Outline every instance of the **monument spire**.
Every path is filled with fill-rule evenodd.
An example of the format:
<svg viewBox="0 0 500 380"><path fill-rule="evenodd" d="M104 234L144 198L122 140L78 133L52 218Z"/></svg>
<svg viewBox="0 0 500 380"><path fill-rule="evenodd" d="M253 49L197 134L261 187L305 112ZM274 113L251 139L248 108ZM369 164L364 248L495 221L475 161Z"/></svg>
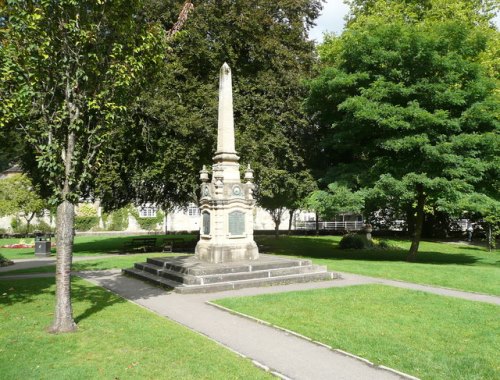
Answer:
<svg viewBox="0 0 500 380"><path fill-rule="evenodd" d="M218 125L217 151L215 153L214 159L216 162L231 161L238 161L239 158L236 154L235 148L234 127L233 105L232 90L232 83L231 70L228 64L224 63L220 69L219 92Z"/></svg>

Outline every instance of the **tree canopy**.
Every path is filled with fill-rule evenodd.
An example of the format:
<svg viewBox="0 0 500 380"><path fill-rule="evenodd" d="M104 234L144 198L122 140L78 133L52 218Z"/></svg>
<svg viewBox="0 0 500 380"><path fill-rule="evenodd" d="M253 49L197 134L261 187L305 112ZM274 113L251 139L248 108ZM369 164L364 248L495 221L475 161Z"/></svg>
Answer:
<svg viewBox="0 0 500 380"><path fill-rule="evenodd" d="M118 200L125 202L131 199L163 205L184 204L197 198L195 193L198 188L198 173L203 164L210 164L216 143L217 117L218 72L221 65L226 61L232 69L236 143L242 167L251 164L263 195L272 191L271 178L284 175L293 178L306 176L301 138L310 124L300 105L307 91L301 80L310 75L314 60L313 43L307 40L307 31L320 9L320 1L302 0L269 2L261 0L252 2L223 0L219 1L193 1L194 8L180 33L173 39L167 59L161 65L161 78L145 87L135 108L134 123L123 138L123 149L114 153L119 158L112 160L101 184L102 200L109 200L109 208ZM146 18L162 22L166 29L172 24L179 1L163 1L149 0L146 7Z"/></svg>
<svg viewBox="0 0 500 380"><path fill-rule="evenodd" d="M318 125L326 177L348 183L354 188L377 186L379 192L400 188L408 200L408 206L416 210L416 232L410 252L410 260L416 255L423 219L423 209L430 204L444 209L454 204L465 194L480 191L498 199L498 180L499 176L498 93L494 91L496 83L479 60L487 48L492 34L465 22L452 20L409 23L400 16L388 23L375 16L348 28L340 38L330 38L331 50L324 46L323 51L328 53L321 74L310 83L310 94L307 104Z"/></svg>
<svg viewBox="0 0 500 380"><path fill-rule="evenodd" d="M74 331L75 327L70 300L70 271L73 241L74 203L92 192L99 170L119 131L120 122L125 119L140 82L148 79L148 71L161 56L163 31L158 25L147 22L142 15L141 2L116 0L104 1L19 1L2 2L0 10L2 25L0 63L2 78L0 85L0 130L16 128L22 135L24 141L23 168L37 188L57 206L57 294L55 318L51 331L56 332Z"/></svg>

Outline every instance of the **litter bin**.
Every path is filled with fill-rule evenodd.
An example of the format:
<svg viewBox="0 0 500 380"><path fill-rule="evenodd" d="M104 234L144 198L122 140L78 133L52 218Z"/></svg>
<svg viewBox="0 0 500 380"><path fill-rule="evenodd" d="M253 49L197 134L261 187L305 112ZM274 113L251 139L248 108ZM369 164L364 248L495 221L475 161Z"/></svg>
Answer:
<svg viewBox="0 0 500 380"><path fill-rule="evenodd" d="M37 235L36 237L35 235L35 255L38 256L42 257L46 257L50 256L51 252L51 243L50 239L45 236L41 235Z"/></svg>

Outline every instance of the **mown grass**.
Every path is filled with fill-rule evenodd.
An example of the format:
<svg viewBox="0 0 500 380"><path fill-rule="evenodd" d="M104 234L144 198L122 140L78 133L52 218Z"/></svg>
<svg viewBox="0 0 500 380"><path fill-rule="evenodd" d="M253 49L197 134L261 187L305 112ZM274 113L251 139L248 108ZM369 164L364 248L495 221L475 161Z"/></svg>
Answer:
<svg viewBox="0 0 500 380"><path fill-rule="evenodd" d="M194 239L196 235L178 235L166 235L112 236L76 236L74 244L74 256L87 256L109 254L116 254L121 253L126 242L138 237L156 237L158 242L164 238L171 237L189 239ZM9 259L28 259L34 257L34 248L0 248L0 254ZM33 243L33 239L12 239L0 239L0 246L21 243L19 242L29 243ZM52 254L56 254L56 248L51 249Z"/></svg>
<svg viewBox="0 0 500 380"><path fill-rule="evenodd" d="M337 236L311 237L281 237L277 239L265 236L258 236L258 241L266 252L282 255L293 256L313 259L316 264L325 265L332 271L342 271L371 276L452 288L469 291L500 295L500 250L489 252L483 247L455 243L421 242L416 263L407 263L406 257L410 242L406 240L388 240L389 243L400 248L385 250L344 250L337 247L341 237Z"/></svg>
<svg viewBox="0 0 500 380"><path fill-rule="evenodd" d="M333 288L309 291L273 294L251 297L222 299L215 302L229 308L267 321L275 325L289 329L326 344L366 358L375 363L385 365L424 379L500 379L500 364L497 357L500 347L500 324L498 318L500 310L498 306L379 285L364 285L345 288Z"/></svg>
<svg viewBox="0 0 500 380"><path fill-rule="evenodd" d="M134 263L141 262L145 262L147 258L157 257L176 256L185 255L182 253L148 253L146 254L141 254L119 255L112 257L99 258L94 260L87 260L72 263L72 271L91 271L96 270L123 269L133 267ZM0 272L0 276L23 274L42 273L55 273L55 264L35 268L15 270L15 266L9 267L7 268L12 268L12 270Z"/></svg>
<svg viewBox="0 0 500 380"><path fill-rule="evenodd" d="M242 358L211 341L181 326L122 299L81 279L73 279L74 314L78 325L78 331L72 334L56 335L48 334L45 330L53 319L54 293L54 279L31 279L12 282L0 280L0 378L5 379L195 379L264 379L273 377L251 365L250 361Z"/></svg>

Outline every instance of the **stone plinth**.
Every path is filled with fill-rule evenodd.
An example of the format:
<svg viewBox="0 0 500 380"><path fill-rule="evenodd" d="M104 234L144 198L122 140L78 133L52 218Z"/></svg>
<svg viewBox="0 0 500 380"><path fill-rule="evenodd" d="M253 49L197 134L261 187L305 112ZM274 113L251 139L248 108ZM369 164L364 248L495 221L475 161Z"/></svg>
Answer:
<svg viewBox="0 0 500 380"><path fill-rule="evenodd" d="M146 263L136 263L134 267L123 271L126 274L181 293L202 293L215 292L252 287L268 286L272 285L332 280L341 277L335 273L328 272L325 266L314 265L310 260L300 259L290 259L268 255L261 255L257 260L243 260L235 262L217 263L210 263L191 256L167 257L148 258Z"/></svg>

